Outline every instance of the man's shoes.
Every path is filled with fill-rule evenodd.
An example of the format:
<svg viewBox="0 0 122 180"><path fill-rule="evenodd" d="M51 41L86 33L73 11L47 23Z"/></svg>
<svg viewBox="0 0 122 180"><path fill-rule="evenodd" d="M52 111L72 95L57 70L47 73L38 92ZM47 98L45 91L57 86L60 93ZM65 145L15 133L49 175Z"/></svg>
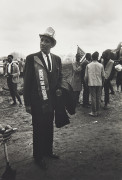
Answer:
<svg viewBox="0 0 122 180"><path fill-rule="evenodd" d="M92 113L89 113L90 116L97 117L99 115L96 113L90 112Z"/></svg>
<svg viewBox="0 0 122 180"><path fill-rule="evenodd" d="M14 102L10 105L12 106L16 106L17 104L18 103Z"/></svg>
<svg viewBox="0 0 122 180"><path fill-rule="evenodd" d="M43 159L41 160L35 160L36 165L40 167L41 169L46 170L47 168L47 166L44 160Z"/></svg>
<svg viewBox="0 0 122 180"><path fill-rule="evenodd" d="M53 153L51 154L49 154L46 156L52 159L57 159L61 158L57 155Z"/></svg>
<svg viewBox="0 0 122 180"><path fill-rule="evenodd" d="M89 108L90 108L90 105L89 104L84 107Z"/></svg>
<svg viewBox="0 0 122 180"><path fill-rule="evenodd" d="M23 104L21 103L20 102L19 107L23 107Z"/></svg>

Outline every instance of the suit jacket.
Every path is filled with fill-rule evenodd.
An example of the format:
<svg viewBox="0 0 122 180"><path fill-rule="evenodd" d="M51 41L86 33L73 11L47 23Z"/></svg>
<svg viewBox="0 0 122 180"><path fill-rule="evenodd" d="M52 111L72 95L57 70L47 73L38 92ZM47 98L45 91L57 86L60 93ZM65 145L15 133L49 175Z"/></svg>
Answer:
<svg viewBox="0 0 122 180"><path fill-rule="evenodd" d="M52 65L52 73L48 72L46 65L41 52L37 52L39 53L32 54L28 56L27 56L25 65L24 76L24 98L25 106L31 106L33 101L35 101L35 105L37 103L36 100L40 103L42 104L42 100L39 95L38 89L38 85L37 81L36 76L34 65L34 57L37 56L40 60L40 64L41 64L44 71L47 75L49 84L49 90L51 94L55 95L55 93L56 89L60 88L61 81L62 77L61 71L62 67L61 65L61 61L60 57L57 56L51 53Z"/></svg>
<svg viewBox="0 0 122 180"><path fill-rule="evenodd" d="M82 90L81 75L81 66L80 62L77 62L76 60L76 62L72 64L73 69L73 73L71 81L71 85L73 89L73 91L81 91Z"/></svg>
<svg viewBox="0 0 122 180"><path fill-rule="evenodd" d="M71 86L68 82L64 81L62 81L62 88L61 86L62 94L60 96L56 96L56 101L55 116L55 123L57 128L60 128L70 123L70 119L69 121L70 118L67 113L67 112L71 115L75 114L75 105L73 97L73 90Z"/></svg>
<svg viewBox="0 0 122 180"><path fill-rule="evenodd" d="M88 86L101 86L103 85L103 81L105 74L103 65L97 61L93 61L87 65L86 68L85 73L85 77L84 77L86 84L88 81Z"/></svg>

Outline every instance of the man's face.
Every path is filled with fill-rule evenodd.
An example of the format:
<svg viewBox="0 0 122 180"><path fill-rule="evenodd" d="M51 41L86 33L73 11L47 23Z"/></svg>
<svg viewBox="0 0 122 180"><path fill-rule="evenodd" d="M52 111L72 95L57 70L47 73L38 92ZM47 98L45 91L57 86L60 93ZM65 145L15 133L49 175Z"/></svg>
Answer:
<svg viewBox="0 0 122 180"><path fill-rule="evenodd" d="M109 61L110 57L110 54L108 53L103 53L103 55L102 55L104 60L107 61Z"/></svg>
<svg viewBox="0 0 122 180"><path fill-rule="evenodd" d="M40 39L40 47L41 51L45 53L49 53L51 48L52 48L52 40L49 38L45 36L42 36Z"/></svg>
<svg viewBox="0 0 122 180"><path fill-rule="evenodd" d="M12 58L10 57L8 57L8 62L11 63L12 62Z"/></svg>

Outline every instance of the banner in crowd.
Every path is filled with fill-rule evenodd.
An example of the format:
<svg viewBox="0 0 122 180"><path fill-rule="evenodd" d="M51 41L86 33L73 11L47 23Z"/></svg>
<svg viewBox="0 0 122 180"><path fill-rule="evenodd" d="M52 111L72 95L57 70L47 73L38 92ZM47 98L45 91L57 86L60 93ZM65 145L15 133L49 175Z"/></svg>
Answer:
<svg viewBox="0 0 122 180"><path fill-rule="evenodd" d="M86 53L77 45L77 54L80 54L81 59L80 62L82 62L85 58Z"/></svg>

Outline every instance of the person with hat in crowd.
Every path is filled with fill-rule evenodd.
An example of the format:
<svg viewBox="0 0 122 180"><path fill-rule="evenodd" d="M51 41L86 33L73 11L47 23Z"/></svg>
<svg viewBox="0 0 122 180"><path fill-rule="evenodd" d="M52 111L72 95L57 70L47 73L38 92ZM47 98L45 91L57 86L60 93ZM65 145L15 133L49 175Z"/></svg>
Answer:
<svg viewBox="0 0 122 180"><path fill-rule="evenodd" d="M80 91L82 90L81 75L81 62L80 64L81 55L78 53L77 53L75 58L75 62L72 63L72 72L71 85L73 89L74 98L75 108L79 103L79 99Z"/></svg>
<svg viewBox="0 0 122 180"><path fill-rule="evenodd" d="M7 58L8 64L6 66L5 75L7 78L7 84L10 92L11 98L12 96L13 103L10 105L14 106L12 105L17 105L16 99L16 97L19 102L20 106L22 106L22 102L18 92L17 89L17 85L19 82L19 77L20 73L19 68L17 64L13 62L13 55L8 55L8 60Z"/></svg>
<svg viewBox="0 0 122 180"><path fill-rule="evenodd" d="M39 34L40 40L40 51L36 53L27 56L26 59L25 67L24 72L24 100L26 111L32 115L33 135L33 156L36 164L42 168L43 169L47 169L47 166L44 157L46 157L54 159L59 159L59 156L53 153L53 127L54 113L56 101L56 93L60 94L62 93L60 87L62 76L62 66L60 57L51 53L51 48L52 48L56 45L55 32L53 28L49 26L43 34Z"/></svg>
<svg viewBox="0 0 122 180"><path fill-rule="evenodd" d="M102 64L98 62L99 53L97 51L92 54L92 62L90 63L86 66L85 75L85 82L88 83L89 88L91 96L91 113L90 111L89 115L94 116L98 116L100 113L101 100L102 88L104 81L104 68Z"/></svg>
<svg viewBox="0 0 122 180"><path fill-rule="evenodd" d="M105 96L104 99L105 104L104 105L104 109L107 109L108 108L109 98L109 92L111 80L112 80L115 72L114 62L115 61L111 60L111 51L112 50L109 49L105 50L102 54L102 58L103 56L101 63L103 64L105 72L105 76L104 89Z"/></svg>

